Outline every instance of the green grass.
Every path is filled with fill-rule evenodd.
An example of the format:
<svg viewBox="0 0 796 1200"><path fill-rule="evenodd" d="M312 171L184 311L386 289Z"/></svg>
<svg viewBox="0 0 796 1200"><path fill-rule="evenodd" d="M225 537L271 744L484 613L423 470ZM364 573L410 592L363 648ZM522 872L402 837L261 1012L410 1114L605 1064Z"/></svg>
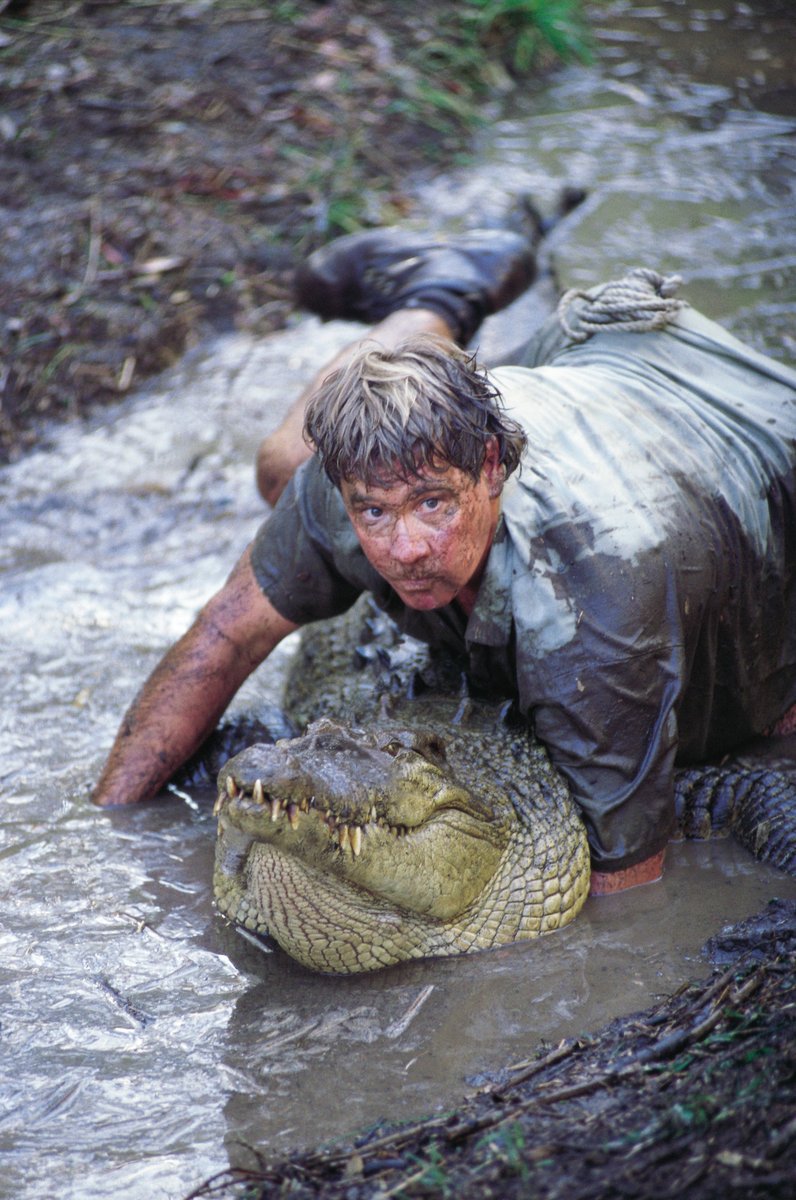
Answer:
<svg viewBox="0 0 796 1200"><path fill-rule="evenodd" d="M592 43L584 13L584 0L460 0L441 5L436 9L432 26L426 25L423 38L406 49L406 58L415 78L399 85L407 109L441 134L456 128L475 128L483 119L481 111L484 96L497 87L535 77L557 62L588 61L592 58Z"/></svg>
<svg viewBox="0 0 796 1200"><path fill-rule="evenodd" d="M515 74L522 75L533 69L541 56L550 52L565 61L576 59L587 60L591 55L591 45L584 18L582 0L465 0L463 22L469 38L489 53L496 53Z"/></svg>

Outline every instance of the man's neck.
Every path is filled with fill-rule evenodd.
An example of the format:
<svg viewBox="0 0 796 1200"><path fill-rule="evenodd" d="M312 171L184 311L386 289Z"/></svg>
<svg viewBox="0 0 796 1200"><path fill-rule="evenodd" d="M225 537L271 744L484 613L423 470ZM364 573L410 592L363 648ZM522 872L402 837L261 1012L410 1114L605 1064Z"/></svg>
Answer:
<svg viewBox="0 0 796 1200"><path fill-rule="evenodd" d="M478 595L480 580L476 584L469 583L462 588L457 595L455 601L468 617L472 614Z"/></svg>
<svg viewBox="0 0 796 1200"><path fill-rule="evenodd" d="M492 500L492 526L488 544L476 571L471 578L461 589L457 594L456 601L468 617L471 615L476 603L484 573L494 540L500 517L502 502L500 493Z"/></svg>

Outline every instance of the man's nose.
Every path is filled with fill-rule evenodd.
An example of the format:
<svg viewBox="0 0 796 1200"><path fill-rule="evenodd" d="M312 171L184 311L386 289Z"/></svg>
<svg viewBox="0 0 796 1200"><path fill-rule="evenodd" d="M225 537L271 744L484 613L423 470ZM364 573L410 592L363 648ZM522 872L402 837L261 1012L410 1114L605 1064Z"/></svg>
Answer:
<svg viewBox="0 0 796 1200"><path fill-rule="evenodd" d="M394 559L404 565L408 565L421 560L429 554L429 543L425 532L414 523L401 518L396 523L391 544L391 554Z"/></svg>

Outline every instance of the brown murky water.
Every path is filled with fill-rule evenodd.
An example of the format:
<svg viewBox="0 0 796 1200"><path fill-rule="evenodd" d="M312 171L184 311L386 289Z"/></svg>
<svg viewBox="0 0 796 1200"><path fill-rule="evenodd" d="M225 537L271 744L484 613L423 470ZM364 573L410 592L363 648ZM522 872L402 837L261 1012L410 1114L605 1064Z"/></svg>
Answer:
<svg viewBox="0 0 796 1200"><path fill-rule="evenodd" d="M263 515L252 480L252 448L321 357L352 331L307 320L263 344L235 337L213 346L87 432L61 431L52 450L34 455L0 474L3 537L0 558L2 857L1 959L3 1084L0 1105L1 1196L30 1200L52 1193L42 1166L62 1198L177 1198L215 1169L246 1159L239 1142L282 1148L350 1131L383 1116L399 1119L451 1104L478 1073L526 1057L541 1038L552 1042L642 1006L701 970L699 946L722 925L754 911L774 895L796 896L796 882L763 869L729 842L673 847L663 884L589 904L576 923L553 937L486 956L414 964L360 980L313 977L278 954L261 954L224 927L213 914L209 892L213 831L209 797L172 795L132 812L97 813L86 799L123 710L141 679L224 575ZM508 191L528 189L549 205L563 182L585 185L590 196L553 238L562 284L590 284L640 262L682 272L693 303L773 355L794 359L796 110L785 54L781 5L662 3L611 4L602 11L604 57L593 67L572 67L488 130L475 168L418 190L418 223L469 223L502 207ZM240 694L241 711L277 694L289 645ZM522 303L484 339L495 355L520 337L530 306Z"/></svg>

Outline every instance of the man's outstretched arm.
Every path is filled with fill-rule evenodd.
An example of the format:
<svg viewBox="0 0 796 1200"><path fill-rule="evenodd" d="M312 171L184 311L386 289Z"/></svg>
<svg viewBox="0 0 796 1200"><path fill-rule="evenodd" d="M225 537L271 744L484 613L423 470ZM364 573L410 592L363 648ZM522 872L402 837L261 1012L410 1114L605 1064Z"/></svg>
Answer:
<svg viewBox="0 0 796 1200"><path fill-rule="evenodd" d="M125 716L92 799L99 807L129 804L151 798L199 746L214 727L242 683L284 637L298 627L280 616L264 595L252 573L248 548L223 587L203 608L186 634L170 649L152 673Z"/></svg>

